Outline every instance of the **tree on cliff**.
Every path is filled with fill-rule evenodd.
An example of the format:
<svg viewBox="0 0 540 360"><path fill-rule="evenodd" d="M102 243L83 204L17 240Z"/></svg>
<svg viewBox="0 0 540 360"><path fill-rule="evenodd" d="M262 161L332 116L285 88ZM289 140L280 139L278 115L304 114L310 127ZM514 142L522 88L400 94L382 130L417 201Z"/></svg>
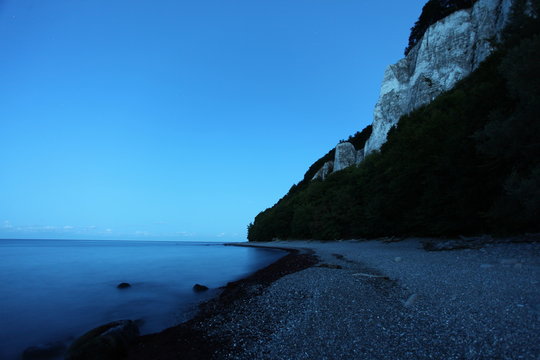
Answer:
<svg viewBox="0 0 540 360"><path fill-rule="evenodd" d="M477 0L429 0L424 6L421 14L419 18L411 29L408 45L405 50L405 55L407 55L410 51L420 40L431 25L442 19L456 11L472 7Z"/></svg>

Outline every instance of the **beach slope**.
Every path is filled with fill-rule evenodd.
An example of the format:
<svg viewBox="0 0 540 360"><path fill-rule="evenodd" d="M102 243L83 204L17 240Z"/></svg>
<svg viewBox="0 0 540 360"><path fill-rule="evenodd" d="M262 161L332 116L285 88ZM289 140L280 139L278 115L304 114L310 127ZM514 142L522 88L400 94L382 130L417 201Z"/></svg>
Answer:
<svg viewBox="0 0 540 360"><path fill-rule="evenodd" d="M538 359L540 355L540 243L486 244L482 248L429 252L424 250L419 239L408 239L400 242L360 241L319 242L315 241L273 242L256 245L304 250L288 259L302 255L299 268L283 272L269 281L260 281L256 277L240 291L224 290L230 301L216 300L204 316L194 320L182 331L166 336L166 331L139 343L134 349L132 359L153 349L154 358L170 359L197 358L197 347L204 351L204 358L227 359L382 359ZM180 349L186 338L196 352L190 353ZM156 346L165 338L168 346ZM279 266L266 271L278 273Z"/></svg>

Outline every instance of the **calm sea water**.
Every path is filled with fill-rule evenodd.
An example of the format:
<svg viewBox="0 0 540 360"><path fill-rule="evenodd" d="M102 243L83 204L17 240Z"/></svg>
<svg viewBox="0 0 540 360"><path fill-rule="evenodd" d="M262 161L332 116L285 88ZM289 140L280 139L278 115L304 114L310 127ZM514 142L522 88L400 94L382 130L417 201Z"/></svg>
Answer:
<svg viewBox="0 0 540 360"><path fill-rule="evenodd" d="M181 322L193 315L199 302L207 299L217 292L217 288L247 275L275 261L285 254L281 251L228 246L212 243L109 241L28 240L0 240L0 359L17 359L26 347L60 341L68 343L90 329L108 322L121 319L143 319L142 333L156 332ZM204 293L193 293L192 286L196 283L207 285L211 290ZM115 287L121 282L130 282L131 288L120 290Z"/></svg>

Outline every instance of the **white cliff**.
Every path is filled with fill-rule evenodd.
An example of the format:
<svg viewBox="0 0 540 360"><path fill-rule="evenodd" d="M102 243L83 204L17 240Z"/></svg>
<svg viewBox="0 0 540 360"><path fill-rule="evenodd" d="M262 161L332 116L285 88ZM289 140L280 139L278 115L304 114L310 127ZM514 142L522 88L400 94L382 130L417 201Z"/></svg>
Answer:
<svg viewBox="0 0 540 360"><path fill-rule="evenodd" d="M316 174L313 176L312 180L319 179L324 181L326 177L333 172L334 166L334 161L329 161L324 164L322 168L318 170Z"/></svg>
<svg viewBox="0 0 540 360"><path fill-rule="evenodd" d="M357 165L361 163L363 161L364 157L364 150L363 148L359 150L358 150L356 154L356 158L355 165Z"/></svg>
<svg viewBox="0 0 540 360"><path fill-rule="evenodd" d="M357 152L355 148L352 143L348 142L341 142L336 146L335 150L334 171L339 171L344 169L356 163L356 158Z"/></svg>
<svg viewBox="0 0 540 360"><path fill-rule="evenodd" d="M455 84L473 71L493 50L492 41L497 39L507 20L513 0L478 0L472 8L458 11L453 13L429 27L421 39L405 58L388 67L385 72L379 98L374 111L373 131L364 148L365 155L380 148L385 141L388 132L398 121L401 116L432 100L441 93L452 88Z"/></svg>
<svg viewBox="0 0 540 360"><path fill-rule="evenodd" d="M324 164L317 172L313 177L313 180L318 179L324 180L328 175L336 171L339 171L353 165L357 165L363 160L364 156L364 149L356 150L353 144L349 142L345 141L341 142L336 146L335 151L334 161L329 161Z"/></svg>

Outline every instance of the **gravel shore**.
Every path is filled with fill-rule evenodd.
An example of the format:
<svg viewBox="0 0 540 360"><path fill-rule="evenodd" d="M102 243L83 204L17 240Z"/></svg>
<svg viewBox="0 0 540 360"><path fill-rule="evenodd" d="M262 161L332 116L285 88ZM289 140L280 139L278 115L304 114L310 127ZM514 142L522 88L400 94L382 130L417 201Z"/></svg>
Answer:
<svg viewBox="0 0 540 360"><path fill-rule="evenodd" d="M230 304L189 325L189 332L199 333L208 344L217 344L204 358L229 359L540 359L540 243L508 244L487 244L482 249L426 252L418 239L409 239L401 242L359 241L319 242L315 241L256 243L260 246L302 249L318 256L319 263L284 276L263 285L251 282ZM158 358L178 359L168 351L171 356Z"/></svg>

